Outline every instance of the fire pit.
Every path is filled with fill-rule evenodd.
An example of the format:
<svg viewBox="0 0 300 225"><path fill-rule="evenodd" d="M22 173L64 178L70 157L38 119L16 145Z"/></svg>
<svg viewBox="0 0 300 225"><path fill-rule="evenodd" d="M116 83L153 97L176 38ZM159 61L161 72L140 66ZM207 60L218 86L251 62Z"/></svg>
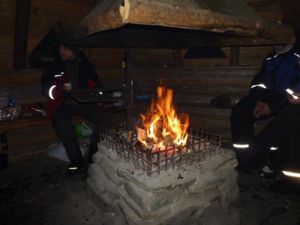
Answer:
<svg viewBox="0 0 300 225"><path fill-rule="evenodd" d="M102 132L101 139L98 147L99 151L93 157L94 162L89 169L88 186L101 202L110 206L118 213L124 215L124 224L136 225L203 224L239 224L239 218L236 211L235 203L238 196L237 175L234 169L236 165L235 154L231 151L220 148L221 136L211 134L204 130L194 130L188 129L188 116L184 116L180 119L172 112L172 98L167 100L167 104L159 98L168 96L168 90L161 89L161 95L158 89L158 100L155 107L159 108L164 103L166 108L156 110L152 103L150 114L142 115L143 123L137 126L137 132L128 131L122 126L109 129ZM171 112L173 120L165 116ZM169 120L169 124L165 124L164 118Z"/></svg>

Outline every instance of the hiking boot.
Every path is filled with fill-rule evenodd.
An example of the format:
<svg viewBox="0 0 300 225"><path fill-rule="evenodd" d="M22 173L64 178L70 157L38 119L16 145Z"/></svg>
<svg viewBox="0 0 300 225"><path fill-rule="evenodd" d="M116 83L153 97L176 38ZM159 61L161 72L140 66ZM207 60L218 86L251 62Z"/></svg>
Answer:
<svg viewBox="0 0 300 225"><path fill-rule="evenodd" d="M83 175L86 174L87 169L84 165L83 163L72 163L68 166L67 171L68 175L81 175L79 174Z"/></svg>
<svg viewBox="0 0 300 225"><path fill-rule="evenodd" d="M258 171L259 175L260 176L264 178L275 179L278 175L278 173L267 165L266 165L263 167Z"/></svg>

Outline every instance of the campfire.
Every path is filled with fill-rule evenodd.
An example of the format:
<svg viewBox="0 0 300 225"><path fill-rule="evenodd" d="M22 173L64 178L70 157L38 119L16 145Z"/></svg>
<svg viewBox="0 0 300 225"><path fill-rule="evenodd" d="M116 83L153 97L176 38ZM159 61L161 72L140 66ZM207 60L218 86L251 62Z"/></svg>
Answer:
<svg viewBox="0 0 300 225"><path fill-rule="evenodd" d="M111 149L127 162L131 162L135 169L144 171L150 177L155 174L159 174L163 171L190 164L197 164L210 155L217 154L220 149L222 139L220 135L211 134L204 129L192 129L188 126L190 125L189 116L185 114L178 115L173 104L173 90L162 86L158 86L157 91L157 98L153 98L151 104L147 113L139 115L141 118L139 124L136 125L136 131L128 131L125 126L120 126L107 129L102 131L100 141L101 145L106 148Z"/></svg>
<svg viewBox="0 0 300 225"><path fill-rule="evenodd" d="M141 113L142 124L137 127L137 138L140 143L142 143L145 148L150 148L154 151L158 151L171 145L180 146L186 146L188 138L189 117L187 114L183 114L180 116L177 115L173 103L173 90L162 86L158 86L157 91L157 98L155 101L153 98L149 111L145 115Z"/></svg>

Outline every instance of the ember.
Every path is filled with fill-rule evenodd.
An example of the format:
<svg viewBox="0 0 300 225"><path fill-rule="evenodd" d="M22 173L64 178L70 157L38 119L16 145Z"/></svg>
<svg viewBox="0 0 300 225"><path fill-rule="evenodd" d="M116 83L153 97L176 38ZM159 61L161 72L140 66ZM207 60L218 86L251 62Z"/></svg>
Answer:
<svg viewBox="0 0 300 225"><path fill-rule="evenodd" d="M158 151L163 148L165 148L170 145L181 146L187 145L188 135L187 131L189 126L189 117L187 114L183 114L179 117L176 113L175 109L173 105L173 90L162 86L158 86L157 91L157 101L152 100L151 105L149 110L146 115L141 114L142 124L140 127L137 127L137 136L139 142L143 144L143 147L150 148L154 151Z"/></svg>

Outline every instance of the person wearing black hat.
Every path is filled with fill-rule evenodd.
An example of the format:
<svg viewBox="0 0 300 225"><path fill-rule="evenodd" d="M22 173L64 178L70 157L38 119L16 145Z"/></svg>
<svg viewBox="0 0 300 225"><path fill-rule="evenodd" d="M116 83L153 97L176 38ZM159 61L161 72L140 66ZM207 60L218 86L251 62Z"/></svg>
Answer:
<svg viewBox="0 0 300 225"><path fill-rule="evenodd" d="M48 100L48 116L52 121L57 135L62 142L70 162L68 169L73 172L80 171L84 166L83 159L75 134L72 122L72 118L74 115L78 115L91 122L95 125L91 139L90 150L90 154L93 154L96 150L99 137L99 128L109 126L110 124L110 115L103 106L92 103L80 103L64 94L69 91L78 89L101 88L102 85L93 66L79 49L62 45L58 46L57 56L52 64L46 67L41 79L41 85L42 93Z"/></svg>
<svg viewBox="0 0 300 225"><path fill-rule="evenodd" d="M248 95L241 99L232 109L230 120L231 124L233 147L237 154L237 158L239 162L239 168L255 167L259 165L259 160L255 160L260 154L260 156L264 155L258 146L261 139L258 136L255 141L253 125L255 121L269 118L273 116L277 116L284 108L291 104L289 100L291 98L296 98L295 93L300 91L300 70L299 61L300 57L298 41L299 42L298 32L296 32L291 42L284 46L277 46L273 47L273 52L269 54L263 63L260 71L252 82ZM264 135L264 141L270 142L274 139L269 135ZM274 145L268 146L273 149L278 147Z"/></svg>

